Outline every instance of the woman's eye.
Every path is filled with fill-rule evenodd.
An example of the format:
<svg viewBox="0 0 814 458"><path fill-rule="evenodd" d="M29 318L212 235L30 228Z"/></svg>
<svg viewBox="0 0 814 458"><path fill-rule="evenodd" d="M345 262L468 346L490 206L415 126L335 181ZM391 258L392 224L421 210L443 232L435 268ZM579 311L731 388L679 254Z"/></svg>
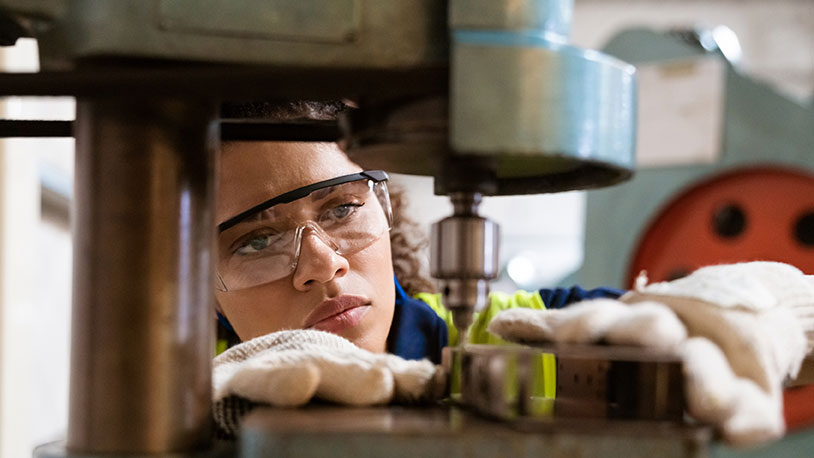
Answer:
<svg viewBox="0 0 814 458"><path fill-rule="evenodd" d="M263 235L253 236L242 242L240 244L235 252L241 255L247 255L256 253L266 249L271 245L275 236L271 234L267 234Z"/></svg>
<svg viewBox="0 0 814 458"><path fill-rule="evenodd" d="M357 209L364 205L360 203L344 203L346 204L339 205L328 210L326 217L326 219L334 221L342 220L346 218L355 213Z"/></svg>

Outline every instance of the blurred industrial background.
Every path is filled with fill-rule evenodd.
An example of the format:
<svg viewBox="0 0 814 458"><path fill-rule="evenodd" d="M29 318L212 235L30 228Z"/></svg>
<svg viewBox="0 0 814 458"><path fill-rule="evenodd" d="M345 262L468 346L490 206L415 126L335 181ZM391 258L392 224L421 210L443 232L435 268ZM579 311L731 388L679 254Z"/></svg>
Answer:
<svg viewBox="0 0 814 458"><path fill-rule="evenodd" d="M68 376L71 286L71 247L69 213L72 188L73 141L65 139L0 140L0 344L0 456L7 458L28 457L35 445L63 437L67 419ZM675 29L726 25L738 39L743 56L737 61L738 71L771 91L771 96L810 111L814 102L814 0L683 0L576 0L571 41L578 46L602 50L623 29L646 28L660 33ZM586 192L571 192L554 195L486 198L482 212L502 224L502 275L492 288L506 291L567 283L578 280L590 287L593 280L612 286L625 286L625 274L608 261L593 261L586 253L594 243L585 239L601 239L602 232L615 230L586 216ZM640 150L639 164L642 168L715 163L723 137L724 64L700 65L684 84L690 94L702 94L702 110L685 119L690 127L704 130L710 154L666 159L659 154L705 148L691 143L698 139L685 137L659 151ZM449 199L432 196L432 178L399 175L394 181L410 191L410 213L426 227L450 212ZM71 99L36 100L5 99L0 104L0 112L8 119L72 119L74 107ZM4 71L36 71L38 51L34 40L21 40L15 48L0 48L0 65ZM678 96L673 93L652 95L659 100L649 100L645 91L639 104L657 104L644 121L653 125L673 122L670 100ZM609 257L633 256L629 239L598 255ZM767 150L764 163L776 160L776 151ZM593 267L586 272L584 264L593 262ZM628 260L615 264L628 268ZM680 179L672 176L676 189ZM586 223L594 225L587 232Z"/></svg>

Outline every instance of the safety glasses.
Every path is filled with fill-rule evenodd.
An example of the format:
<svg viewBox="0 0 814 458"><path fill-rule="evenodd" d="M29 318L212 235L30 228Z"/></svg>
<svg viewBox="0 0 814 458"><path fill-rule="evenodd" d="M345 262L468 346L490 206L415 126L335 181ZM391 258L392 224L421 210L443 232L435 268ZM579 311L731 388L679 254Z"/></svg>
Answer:
<svg viewBox="0 0 814 458"><path fill-rule="evenodd" d="M219 234L217 272L219 283L216 287L222 291L233 291L257 286L284 278L295 271L300 257L303 237L310 234L317 237L339 255L348 256L368 247L391 229L392 213L386 182L389 176L383 171L373 170L342 176L305 186L265 201L237 215L218 225Z"/></svg>

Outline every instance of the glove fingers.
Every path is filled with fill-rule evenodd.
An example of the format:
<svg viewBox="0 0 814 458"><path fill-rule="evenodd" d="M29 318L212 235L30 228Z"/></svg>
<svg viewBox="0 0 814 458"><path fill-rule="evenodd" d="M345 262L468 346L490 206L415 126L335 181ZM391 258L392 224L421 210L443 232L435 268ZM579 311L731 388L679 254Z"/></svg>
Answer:
<svg viewBox="0 0 814 458"><path fill-rule="evenodd" d="M327 355L314 362L320 369L320 381L316 394L321 399L343 404L359 406L382 404L388 403L393 397L394 389L393 375L387 369L347 355Z"/></svg>
<svg viewBox="0 0 814 458"><path fill-rule="evenodd" d="M617 301L609 299L595 299L578 303L561 310L532 310L519 308L506 310L500 313L493 319L488 328L489 331L505 339L515 341L541 342L548 341L564 343L591 343L601 340L607 332L608 328L614 324L625 311L627 306Z"/></svg>
<svg viewBox="0 0 814 458"><path fill-rule="evenodd" d="M446 392L446 374L442 368L427 360L407 360L391 355L381 355L381 362L392 374L395 383L393 400L402 403L412 403L440 399Z"/></svg>
<svg viewBox="0 0 814 458"><path fill-rule="evenodd" d="M675 314L665 305L653 302L642 302L628 307L609 327L604 339L613 344L631 345L663 349L674 348L687 339L687 331L683 324Z"/></svg>
<svg viewBox="0 0 814 458"><path fill-rule="evenodd" d="M554 328L554 338L555 342L572 343L592 343L597 342L605 338L609 329L628 313L628 306L612 299L597 299L578 303L565 310L569 315L558 322Z"/></svg>
<svg viewBox="0 0 814 458"><path fill-rule="evenodd" d="M664 305L652 302L641 303L631 306L611 299L596 299L575 304L564 310L550 310L542 311L522 309L512 309L501 312L493 320L488 330L508 340L519 341L550 341L562 343L594 343L605 340L611 343L662 348L673 348L686 338L686 328L670 309Z"/></svg>
<svg viewBox="0 0 814 458"><path fill-rule="evenodd" d="M239 372L235 373L227 384L226 390L235 395L257 402L262 402L281 407L300 406L310 401L316 392L320 379L320 371L315 365L308 363L273 365L266 361L258 361L257 363L244 365Z"/></svg>
<svg viewBox="0 0 814 458"><path fill-rule="evenodd" d="M552 324L564 311L558 310L546 310L542 311L522 308L514 308L502 311L493 318L487 327L488 332L510 341L540 342L553 340Z"/></svg>
<svg viewBox="0 0 814 458"><path fill-rule="evenodd" d="M689 412L694 417L702 421L715 424L720 424L732 415L735 407L736 400L732 388L736 378L727 361L725 356L717 346L705 338L692 338L685 342L682 349L685 388Z"/></svg>
<svg viewBox="0 0 814 458"><path fill-rule="evenodd" d="M226 363L213 366L212 383L213 388L212 393L213 402L216 402L226 397L230 394L228 385L235 373L239 371L240 365L236 363Z"/></svg>
<svg viewBox="0 0 814 458"><path fill-rule="evenodd" d="M706 337L718 344L726 355L735 374L755 381L764 392L775 393L784 378L795 375L799 369L803 356L814 349L814 282L793 266L772 262L753 262L728 265L707 266L681 279L638 287L636 291L622 296L621 301L636 302L649 299L665 303L679 316L686 326L690 335Z"/></svg>
<svg viewBox="0 0 814 458"><path fill-rule="evenodd" d="M728 443L737 446L753 446L764 442L781 438L785 432L785 423L782 410L782 404L781 400L763 391L753 382L747 379L737 379L738 383L735 390L737 401L737 407L733 413L722 425L722 432Z"/></svg>
<svg viewBox="0 0 814 458"><path fill-rule="evenodd" d="M773 399L773 395L762 390L751 380L737 377L729 366L726 357L717 345L704 338L691 338L683 345L685 385L689 413L700 421L718 425L729 444L742 446L751 445L782 436L784 429L782 413L779 408L779 402Z"/></svg>
<svg viewBox="0 0 814 458"><path fill-rule="evenodd" d="M760 331L759 322L756 322L754 313L737 309L729 309L696 299L685 297L660 297L654 296L656 300L668 306L683 322L690 336L706 337L718 345L727 356L732 369L737 375L754 379L765 389L769 389L771 383L766 377L767 358L759 341ZM649 296L633 292L622 297L622 299L634 305L647 300Z"/></svg>

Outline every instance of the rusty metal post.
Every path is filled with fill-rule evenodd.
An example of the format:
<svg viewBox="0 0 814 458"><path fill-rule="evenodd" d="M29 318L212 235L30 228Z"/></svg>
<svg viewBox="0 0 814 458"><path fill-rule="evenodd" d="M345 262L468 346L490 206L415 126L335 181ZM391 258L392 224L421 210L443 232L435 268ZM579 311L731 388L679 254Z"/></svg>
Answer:
<svg viewBox="0 0 814 458"><path fill-rule="evenodd" d="M215 103L203 101L124 97L79 100L77 108L74 237L74 280L70 397L67 451L72 454L189 452L207 445L210 432L210 375L214 343L214 326L212 302L215 179L217 135Z"/></svg>

